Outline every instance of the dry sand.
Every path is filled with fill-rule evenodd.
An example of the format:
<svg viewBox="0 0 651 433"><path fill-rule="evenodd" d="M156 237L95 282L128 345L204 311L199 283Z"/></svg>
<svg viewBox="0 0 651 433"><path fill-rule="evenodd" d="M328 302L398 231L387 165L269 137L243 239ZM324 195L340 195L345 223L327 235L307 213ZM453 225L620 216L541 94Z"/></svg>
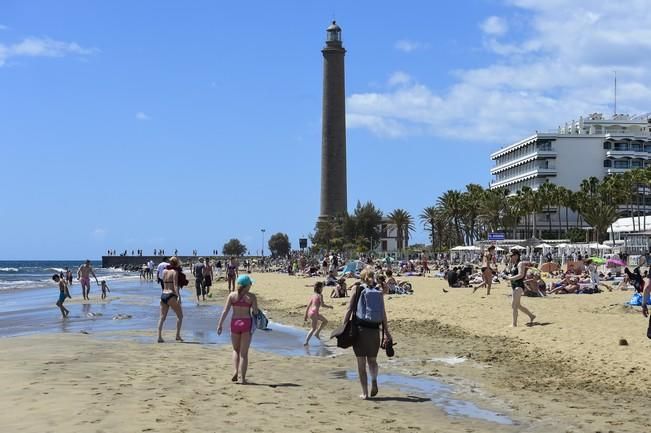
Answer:
<svg viewBox="0 0 651 433"><path fill-rule="evenodd" d="M434 378L458 387L455 397L477 402L482 407L504 412L518 424L503 426L469 418L449 417L431 402L385 386L376 401L360 401L357 382L336 378L336 374L355 368L351 351L333 358L295 358L252 352L249 380L257 385L243 386L230 383L230 348L187 344L145 344L124 340L108 340L82 334L8 338L0 340L1 432L193 432L197 431L270 432L415 432L647 432L645 409L651 401L644 385L650 369L645 363L651 344L646 337L646 320L621 305L631 294L618 292L589 295L562 295L545 298L524 298L522 302L538 316L534 327L509 328L510 310L507 285L497 286L488 298L481 290L473 295L470 289L453 289L443 294L444 280L411 277L416 294L409 296L391 296L387 301L389 320L397 343L395 359L380 358L382 371ZM275 321L301 326L312 280L273 274L255 274L254 292ZM325 300L336 308L322 310L334 327L344 315L346 299ZM466 358L462 364L448 365L431 359L449 356ZM226 284L218 283L215 289L223 295ZM628 346L618 345L621 338L628 340Z"/></svg>

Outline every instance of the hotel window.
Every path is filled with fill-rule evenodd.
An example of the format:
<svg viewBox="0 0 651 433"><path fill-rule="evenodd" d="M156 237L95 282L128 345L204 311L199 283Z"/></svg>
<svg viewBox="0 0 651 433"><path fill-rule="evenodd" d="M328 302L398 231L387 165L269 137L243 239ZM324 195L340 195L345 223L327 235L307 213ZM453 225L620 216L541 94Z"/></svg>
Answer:
<svg viewBox="0 0 651 433"><path fill-rule="evenodd" d="M631 150L634 151L641 152L642 150L642 145L639 143L632 143L631 146Z"/></svg>
<svg viewBox="0 0 651 433"><path fill-rule="evenodd" d="M631 163L631 168L642 168L643 166L643 161L641 160L632 160Z"/></svg>
<svg viewBox="0 0 651 433"><path fill-rule="evenodd" d="M606 168L611 168L612 166L612 161L607 159L603 161L603 167Z"/></svg>
<svg viewBox="0 0 651 433"><path fill-rule="evenodd" d="M629 162L626 160L615 160L614 163L614 168L623 169L629 168Z"/></svg>
<svg viewBox="0 0 651 433"><path fill-rule="evenodd" d="M604 142L603 144L603 148L606 150L610 150L611 148L611 143L609 142Z"/></svg>

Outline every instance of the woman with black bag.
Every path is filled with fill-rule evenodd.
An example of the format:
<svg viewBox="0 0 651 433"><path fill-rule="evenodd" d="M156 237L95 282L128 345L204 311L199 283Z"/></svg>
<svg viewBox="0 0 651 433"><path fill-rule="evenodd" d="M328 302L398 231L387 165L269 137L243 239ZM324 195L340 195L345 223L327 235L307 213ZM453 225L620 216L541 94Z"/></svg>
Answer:
<svg viewBox="0 0 651 433"><path fill-rule="evenodd" d="M382 347L392 347L392 338L388 328L387 318L382 291L376 286L373 269L366 269L361 273L361 278L364 283L357 286L349 304L344 320L344 325L351 319L354 337L353 349L357 359L358 373L362 390L360 398L365 399L376 396L378 392L377 376L379 368L377 362L377 356L380 346L380 326L382 326L383 337ZM368 385L367 364L371 379L371 389L369 394Z"/></svg>

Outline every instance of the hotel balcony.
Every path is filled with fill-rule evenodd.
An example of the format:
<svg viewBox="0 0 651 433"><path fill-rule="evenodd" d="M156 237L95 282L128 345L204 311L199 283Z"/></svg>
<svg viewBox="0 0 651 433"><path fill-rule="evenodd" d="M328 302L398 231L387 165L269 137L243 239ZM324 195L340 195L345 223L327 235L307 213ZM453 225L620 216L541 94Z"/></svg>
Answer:
<svg viewBox="0 0 651 433"><path fill-rule="evenodd" d="M552 176L556 176L557 172L555 167L538 167L526 172L516 174L505 179L499 180L495 180L491 181L490 188L494 189L511 185L525 180L537 178L542 178Z"/></svg>
<svg viewBox="0 0 651 433"><path fill-rule="evenodd" d="M606 157L613 158L634 158L647 159L651 159L651 153L646 151L638 150L606 150Z"/></svg>
<svg viewBox="0 0 651 433"><path fill-rule="evenodd" d="M630 170L630 168L609 168L607 169L607 173L608 175L617 174L621 174L626 172Z"/></svg>
<svg viewBox="0 0 651 433"><path fill-rule="evenodd" d="M492 168L491 169L491 174L503 171L511 167L523 164L538 159L550 158L554 158L557 156L557 152L553 149L548 149L544 150L538 150L518 158L513 159L506 161L502 161Z"/></svg>

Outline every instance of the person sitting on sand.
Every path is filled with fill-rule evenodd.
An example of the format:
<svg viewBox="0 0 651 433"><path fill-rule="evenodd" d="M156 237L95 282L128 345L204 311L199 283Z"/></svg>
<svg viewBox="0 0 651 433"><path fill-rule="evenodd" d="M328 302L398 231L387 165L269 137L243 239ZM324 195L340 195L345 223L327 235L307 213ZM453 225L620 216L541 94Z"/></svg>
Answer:
<svg viewBox="0 0 651 433"><path fill-rule="evenodd" d="M389 292L394 291L398 284L397 280L393 277L393 273L392 270L387 270L385 274L386 276L386 283L389 289Z"/></svg>
<svg viewBox="0 0 651 433"><path fill-rule="evenodd" d="M337 278L334 270L331 270L329 271L324 284L326 285L324 286L336 286L337 284Z"/></svg>
<svg viewBox="0 0 651 433"><path fill-rule="evenodd" d="M64 307L64 303L67 298L71 298L67 284L64 278L61 278L58 274L54 274L52 278L58 285L60 291L58 301L57 299L56 305L60 308L61 312L63 318L66 318L70 313L68 309Z"/></svg>
<svg viewBox="0 0 651 433"><path fill-rule="evenodd" d="M328 321L324 316L320 314L320 307L322 306L326 308L333 308L332 306L326 305L323 299L322 291L324 286L322 282L316 282L314 285L314 293L310 298L306 310L304 320L306 323L309 317L311 320L311 329L308 333L303 346L308 346L310 338L313 336L320 340L320 331L327 325ZM321 322L320 326L317 325Z"/></svg>
<svg viewBox="0 0 651 433"><path fill-rule="evenodd" d="M544 297L545 295L546 287L544 282L541 277L539 272L534 271L532 268L527 271L527 276L524 281L525 285L524 296Z"/></svg>
<svg viewBox="0 0 651 433"><path fill-rule="evenodd" d="M348 297L348 291L345 278L341 277L337 282L337 285L333 288L330 294L331 299L332 298L341 298Z"/></svg>
<svg viewBox="0 0 651 433"><path fill-rule="evenodd" d="M463 285L462 281L460 281L459 274L459 268L455 267L451 268L453 269L448 270L446 277L448 282L449 287L454 288L462 287Z"/></svg>
<svg viewBox="0 0 651 433"><path fill-rule="evenodd" d="M580 288L579 283L577 278L573 276L568 275L560 282L555 284L551 289L546 292L549 294L567 294L574 293L578 292L579 288Z"/></svg>
<svg viewBox="0 0 651 433"><path fill-rule="evenodd" d="M518 312L521 311L529 316L529 325L532 325L536 316L523 306L521 304L521 300L524 290L524 280L526 276L526 263L520 260L520 251L515 249L511 251L510 258L510 275L507 279L511 281L512 293L512 327L517 327Z"/></svg>
<svg viewBox="0 0 651 433"><path fill-rule="evenodd" d="M169 264L162 274L163 288L160 299L160 316L158 326L158 343L163 343L162 332L163 326L170 308L173 310L177 317L176 328L176 341L183 341L180 334L183 317L183 313L181 305L181 299L179 281L179 274L181 267L179 259L174 256L169 259Z"/></svg>
<svg viewBox="0 0 651 433"><path fill-rule="evenodd" d="M239 372L239 384L246 384L246 375L248 367L248 353L255 325L253 321L253 316L257 315L258 311L257 299L255 295L249 291L254 281L247 275L241 275L236 279L237 291L229 294L227 298L218 325L217 332L220 336L222 332L222 327L226 317L232 308L233 311L230 324L231 338L233 350L232 356L234 369L234 373L231 379L233 382L237 382Z"/></svg>

